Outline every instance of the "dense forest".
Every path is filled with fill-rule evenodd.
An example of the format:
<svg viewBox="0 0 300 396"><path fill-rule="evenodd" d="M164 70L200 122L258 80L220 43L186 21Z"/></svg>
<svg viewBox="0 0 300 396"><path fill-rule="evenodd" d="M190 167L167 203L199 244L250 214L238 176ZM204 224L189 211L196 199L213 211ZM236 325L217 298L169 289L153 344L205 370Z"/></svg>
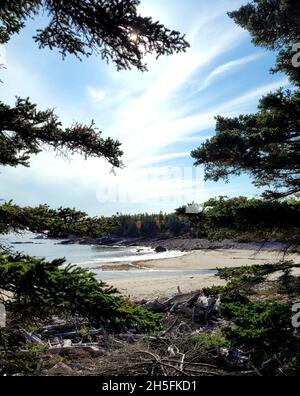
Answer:
<svg viewBox="0 0 300 396"><path fill-rule="evenodd" d="M157 237L170 238L174 237L199 238L207 238L214 240L230 239L242 242L271 240L280 241L299 242L300 201L296 196L280 201L267 201L257 198L238 197L230 199L223 197L211 199L202 204L203 209L198 214L188 213L187 206L180 207L173 214L162 214L117 215L113 217L118 225L112 228L111 235L123 237Z"/></svg>
<svg viewBox="0 0 300 396"><path fill-rule="evenodd" d="M0 205L0 233L29 231L42 234L50 238L74 238L98 239L110 237L129 238L206 238L213 240L231 239L242 242L255 241L284 241L296 243L299 239L300 209L300 201L298 195L278 201L272 201L255 198L239 197L230 199L223 197L208 200L201 205L202 209L198 214L188 213L187 206L182 206L172 213L149 214L145 213L132 215L128 214L117 214L111 217L89 217L86 213L72 209L60 208L55 210L46 205L42 205L35 208L29 207L21 207L10 202Z"/></svg>
<svg viewBox="0 0 300 396"><path fill-rule="evenodd" d="M140 237L166 237L164 238L183 236L198 236L196 230L194 230L193 225L188 219L180 218L176 213L168 214L163 214L162 212L158 214L151 214L123 215L117 214L114 218L118 225L112 229L111 234L116 236L133 238Z"/></svg>
<svg viewBox="0 0 300 396"><path fill-rule="evenodd" d="M171 214L148 214L124 215L120 214L110 217L98 216L100 217L90 217L85 213L76 209L64 208L52 209L47 205L41 205L37 207L21 207L10 202L0 204L0 233L7 233L14 232L16 233L30 231L34 233L42 234L50 238L72 238L72 237L97 239L102 237L113 236L128 238L149 237L163 237L192 236L196 237L202 235L198 231L198 227L192 223L187 218L178 216L175 212Z"/></svg>

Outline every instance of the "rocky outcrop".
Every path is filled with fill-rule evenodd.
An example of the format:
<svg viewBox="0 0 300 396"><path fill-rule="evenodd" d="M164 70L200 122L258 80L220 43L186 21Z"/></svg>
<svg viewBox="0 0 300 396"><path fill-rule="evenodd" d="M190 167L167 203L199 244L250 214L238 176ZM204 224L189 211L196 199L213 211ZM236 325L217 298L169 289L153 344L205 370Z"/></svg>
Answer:
<svg viewBox="0 0 300 396"><path fill-rule="evenodd" d="M165 247L159 246L155 248L155 252L158 253L162 253L167 251L167 249Z"/></svg>

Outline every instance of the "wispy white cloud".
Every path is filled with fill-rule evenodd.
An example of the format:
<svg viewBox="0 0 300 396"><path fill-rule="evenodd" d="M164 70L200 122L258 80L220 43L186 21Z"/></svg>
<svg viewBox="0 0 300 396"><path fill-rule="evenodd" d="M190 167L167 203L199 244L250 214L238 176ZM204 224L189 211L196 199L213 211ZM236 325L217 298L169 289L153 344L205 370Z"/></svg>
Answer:
<svg viewBox="0 0 300 396"><path fill-rule="evenodd" d="M267 84L262 85L254 89L231 100L229 100L223 108L223 112L230 113L237 113L243 110L247 111L246 108L248 106L253 102L257 103L257 102L262 96L266 95L275 90L286 87L290 84L288 78L284 78L277 81Z"/></svg>
<svg viewBox="0 0 300 396"><path fill-rule="evenodd" d="M215 68L207 77L197 90L196 92L199 92L208 87L213 81L217 77L219 77L223 75L223 74L227 74L234 71L239 68L262 57L264 54L260 53L259 54L251 55L242 57L223 64Z"/></svg>
<svg viewBox="0 0 300 396"><path fill-rule="evenodd" d="M182 110L182 100L184 100L184 94L180 103L175 104L177 92L185 87L190 78L204 66L213 62L223 53L231 49L239 43L243 36L239 31L231 30L222 32L218 38L199 47L198 41L202 41L200 36L192 45L192 49L183 55L174 56L164 68L160 70L155 81L153 81L145 91L144 95L133 101L127 102L121 111L121 116L118 120L118 124L113 127L116 131L122 129L121 138L123 142L127 160L132 160L147 154L155 155L177 139L184 137L184 131L169 130L168 125L179 117Z"/></svg>
<svg viewBox="0 0 300 396"><path fill-rule="evenodd" d="M170 153L156 156L144 157L130 163L131 168L132 167L139 166L145 166L150 164L152 165L156 164L160 164L167 161L188 157L190 154L190 152L179 152L177 153Z"/></svg>
<svg viewBox="0 0 300 396"><path fill-rule="evenodd" d="M258 101L262 96L267 94L282 87L286 87L289 83L288 79L285 78L275 82L263 85L231 99L207 109L199 114L188 117L184 117L173 121L171 127L175 134L178 133L189 135L203 131L214 127L215 123L215 116L219 115L230 116L236 116L244 111L249 112L253 105L257 105Z"/></svg>

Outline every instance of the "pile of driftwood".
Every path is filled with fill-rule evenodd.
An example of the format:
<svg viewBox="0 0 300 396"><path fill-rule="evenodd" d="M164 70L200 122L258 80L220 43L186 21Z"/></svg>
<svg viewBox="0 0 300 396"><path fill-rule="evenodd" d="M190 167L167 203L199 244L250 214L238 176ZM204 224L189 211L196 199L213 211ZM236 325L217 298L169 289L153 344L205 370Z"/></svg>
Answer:
<svg viewBox="0 0 300 396"><path fill-rule="evenodd" d="M106 351L108 347L107 344L108 335L103 328L97 329L88 327L88 323L78 319L69 323L65 321L54 318L54 324L46 325L35 331L34 333L24 332L23 337L28 341L38 345L44 345L52 354L60 353L63 348L70 348L91 349L95 351Z"/></svg>
<svg viewBox="0 0 300 396"><path fill-rule="evenodd" d="M218 313L219 300L213 297L205 298L200 291L194 293L182 294L178 287L178 294L169 299L165 299L149 301L141 301L139 305L155 312L165 314L166 319L174 317L174 322L170 327L163 331L164 335L168 333L176 327L177 331L182 332L192 332L192 327L212 317ZM33 334L25 331L24 337L29 341L35 344L47 344L50 350L54 350L63 347L90 347L99 348L100 341L106 345L109 337L105 329L101 328L100 329L90 328L88 323L79 319L69 322L53 318L53 324L43 326ZM128 342L135 341L144 336L137 334L133 331L126 334L120 334L114 337ZM88 338L90 342L86 341ZM179 320L184 319L184 321Z"/></svg>
<svg viewBox="0 0 300 396"><path fill-rule="evenodd" d="M146 308L158 313L166 313L170 315L175 315L178 317L182 316L190 319L192 325L198 323L204 319L204 320L213 315L218 313L218 309L220 301L214 297L204 297L201 291L199 291L192 293L182 294L178 286L178 294L171 298L163 300L145 301L140 302L140 305L144 308Z"/></svg>
<svg viewBox="0 0 300 396"><path fill-rule="evenodd" d="M146 301L140 301L142 307L147 308L155 312L164 314L164 329L158 334L149 338L151 339L152 348L137 351L143 362L151 367L151 372L147 374L172 375L216 376L225 375L254 375L258 373L252 365L247 356L235 348L231 347L218 348L216 356L212 356L212 361L223 361L223 365L210 364L209 362L199 361L196 349L186 350L182 350L182 340L201 335L213 335L220 327L222 321L219 315L219 311L220 299L213 297L205 297L201 291L183 294L178 286L178 294L169 299Z"/></svg>
<svg viewBox="0 0 300 396"><path fill-rule="evenodd" d="M90 327L88 323L79 319L69 322L53 318L53 323L42 327L33 333L24 332L23 336L28 342L43 346L51 356L63 356L69 358L63 363L58 363L52 369L40 374L51 375L147 375L177 376L181 375L198 376L243 375L255 375L260 374L251 364L248 358L242 352L231 347L224 347L210 352L211 358L205 356L201 357L201 346L187 348L182 341L198 335L211 335L220 328L221 320L218 314L219 300L213 297L206 298L200 291L183 295L178 287L178 294L169 299L158 299L151 301L141 301L139 305L155 312L163 314L163 329L154 335L138 334L136 328L124 334L109 334L102 328L98 329Z"/></svg>

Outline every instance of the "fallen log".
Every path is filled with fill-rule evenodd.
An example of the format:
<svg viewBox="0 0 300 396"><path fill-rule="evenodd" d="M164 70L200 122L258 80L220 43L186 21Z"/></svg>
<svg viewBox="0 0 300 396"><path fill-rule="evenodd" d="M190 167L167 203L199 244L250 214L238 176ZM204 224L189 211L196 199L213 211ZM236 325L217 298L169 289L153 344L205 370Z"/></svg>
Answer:
<svg viewBox="0 0 300 396"><path fill-rule="evenodd" d="M162 313L169 309L170 304L168 301L164 303L159 302L158 300L154 300L154 301L147 302L146 304L142 305L142 308L144 308L148 309L157 313Z"/></svg>

